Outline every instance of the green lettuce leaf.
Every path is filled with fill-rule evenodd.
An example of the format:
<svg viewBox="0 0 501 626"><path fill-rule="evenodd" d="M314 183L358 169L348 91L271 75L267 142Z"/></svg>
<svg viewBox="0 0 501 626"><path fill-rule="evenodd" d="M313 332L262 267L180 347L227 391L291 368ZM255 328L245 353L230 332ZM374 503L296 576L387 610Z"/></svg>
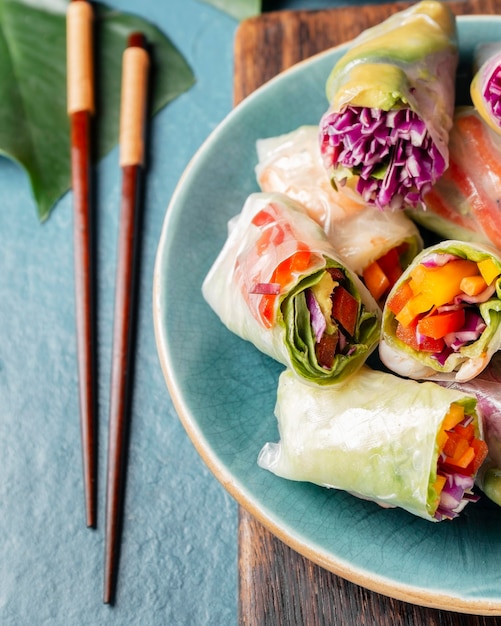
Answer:
<svg viewBox="0 0 501 626"><path fill-rule="evenodd" d="M71 186L69 123L66 107L66 12L68 3L64 0L40 0L36 4L27 0L0 0L0 72L2 88L2 99L0 103L0 154L17 162L26 170L41 222L47 219L55 203ZM110 9L103 5L93 4L95 12L95 41L96 113L94 120L95 161L99 159L112 149L118 140L120 91L122 54L129 34L134 31L143 31L151 48L152 58L150 113L155 113L193 85L194 77L190 67L166 36L156 27L140 18Z"/></svg>
<svg viewBox="0 0 501 626"><path fill-rule="evenodd" d="M368 310L364 304L355 284L350 278L349 274L345 273L348 285L348 291L357 299L359 306L359 312L354 336L349 355L339 354L335 357L333 367L328 370L318 364L315 353L315 340L310 319L310 314L306 303L305 290L319 281L324 270L303 278L285 298L281 306L286 333L286 346L295 369L304 378L319 385L326 385L344 380L360 368L377 346L380 330L380 317L374 312ZM328 258L326 267L334 267L343 270L342 266Z"/></svg>

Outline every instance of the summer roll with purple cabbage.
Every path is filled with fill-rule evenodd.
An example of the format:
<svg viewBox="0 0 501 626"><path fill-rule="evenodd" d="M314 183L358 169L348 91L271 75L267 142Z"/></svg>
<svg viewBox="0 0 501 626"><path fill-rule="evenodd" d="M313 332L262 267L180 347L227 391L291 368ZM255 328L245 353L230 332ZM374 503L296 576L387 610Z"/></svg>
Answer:
<svg viewBox="0 0 501 626"><path fill-rule="evenodd" d="M501 42L496 42L487 44L480 45L475 52L475 60L477 69L470 87L470 92L473 103L478 112L484 120L496 133L501 134Z"/></svg>
<svg viewBox="0 0 501 626"><path fill-rule="evenodd" d="M394 283L411 261L423 247L423 242L417 227L404 211L377 211L363 202L359 195L337 192L332 186L322 163L318 141L318 127L311 125L304 125L291 132L278 136L259 139L256 144L258 163L255 169L258 182L264 192L281 192L298 201L307 209L309 215L322 226L329 240L348 265L363 281L375 299L382 305L386 296Z"/></svg>
<svg viewBox="0 0 501 626"><path fill-rule="evenodd" d="M326 88L329 107L320 122L320 143L324 164L335 186L356 189L366 202L382 210L396 210L419 205L424 194L442 174L448 166L448 140L454 112L455 92L455 76L459 57L455 16L445 3L425 0L391 16L385 21L361 33L335 65L328 78Z"/></svg>

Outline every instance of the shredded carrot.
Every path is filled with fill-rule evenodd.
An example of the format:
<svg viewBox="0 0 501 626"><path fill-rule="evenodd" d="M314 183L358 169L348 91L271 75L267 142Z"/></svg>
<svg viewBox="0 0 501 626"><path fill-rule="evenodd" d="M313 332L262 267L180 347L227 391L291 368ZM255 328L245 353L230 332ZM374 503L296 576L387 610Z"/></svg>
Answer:
<svg viewBox="0 0 501 626"><path fill-rule="evenodd" d="M377 261L374 261L363 270L363 280L368 289L377 302L386 292L390 286L390 282L388 278Z"/></svg>
<svg viewBox="0 0 501 626"><path fill-rule="evenodd" d="M460 289L465 293L470 296L475 296L479 294L487 288L487 284L482 276L470 276L462 278L460 285Z"/></svg>
<svg viewBox="0 0 501 626"><path fill-rule="evenodd" d="M475 452L474 447L468 446L462 455L458 458L451 459L449 458L446 459L446 463L463 469L467 467L473 460L475 456Z"/></svg>
<svg viewBox="0 0 501 626"><path fill-rule="evenodd" d="M482 440L475 437L475 427L473 423L464 424L465 419L464 408L457 403L452 403L449 410L442 423L441 430L437 436L437 442L439 453L444 455L445 459L439 458L437 470L455 472L471 476L475 475L487 456L487 444Z"/></svg>
<svg viewBox="0 0 501 626"><path fill-rule="evenodd" d="M451 432L448 436L447 441L443 449L444 454L446 455L446 462L454 464L463 456L470 446L468 440L463 438L455 432Z"/></svg>

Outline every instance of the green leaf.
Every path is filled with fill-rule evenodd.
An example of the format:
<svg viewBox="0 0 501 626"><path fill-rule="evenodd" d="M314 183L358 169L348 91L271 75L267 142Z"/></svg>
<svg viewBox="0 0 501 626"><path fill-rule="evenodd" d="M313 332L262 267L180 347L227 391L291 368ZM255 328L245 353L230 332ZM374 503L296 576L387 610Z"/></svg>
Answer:
<svg viewBox="0 0 501 626"><path fill-rule="evenodd" d="M240 21L260 14L262 2L261 0L202 0L205 2L225 12Z"/></svg>
<svg viewBox="0 0 501 626"><path fill-rule="evenodd" d="M71 186L69 123L66 107L66 13L68 2L62 0L0 0L0 153L20 164L27 172L41 221L47 219L55 203ZM99 159L112 149L118 140L122 56L129 34L134 31L144 32L151 50L152 58L150 112L155 113L194 84L194 76L188 64L165 35L153 25L140 18L94 4L95 16L95 43L96 113L94 117L95 160Z"/></svg>

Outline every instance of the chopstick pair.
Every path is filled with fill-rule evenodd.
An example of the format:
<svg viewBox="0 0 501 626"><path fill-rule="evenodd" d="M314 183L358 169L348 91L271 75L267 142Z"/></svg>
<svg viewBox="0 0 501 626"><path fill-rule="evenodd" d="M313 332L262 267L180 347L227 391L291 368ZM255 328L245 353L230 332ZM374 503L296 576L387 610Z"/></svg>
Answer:
<svg viewBox="0 0 501 626"><path fill-rule="evenodd" d="M144 162L144 140L149 62L145 37L140 33L132 33L123 54L119 144L122 181L119 239L118 244L110 396L105 538L104 603L112 603L114 599L120 548L122 507L125 475L126 439L128 417L131 362L131 345L133 329L137 231L141 173ZM95 362L96 358L92 253L92 221L90 181L91 159L90 125L94 109L94 98L92 34L93 12L88 0L72 0L68 6L67 23L68 109L71 125L71 163L74 200L75 290L81 434L86 520L87 526L95 528L97 523L97 439Z"/></svg>

